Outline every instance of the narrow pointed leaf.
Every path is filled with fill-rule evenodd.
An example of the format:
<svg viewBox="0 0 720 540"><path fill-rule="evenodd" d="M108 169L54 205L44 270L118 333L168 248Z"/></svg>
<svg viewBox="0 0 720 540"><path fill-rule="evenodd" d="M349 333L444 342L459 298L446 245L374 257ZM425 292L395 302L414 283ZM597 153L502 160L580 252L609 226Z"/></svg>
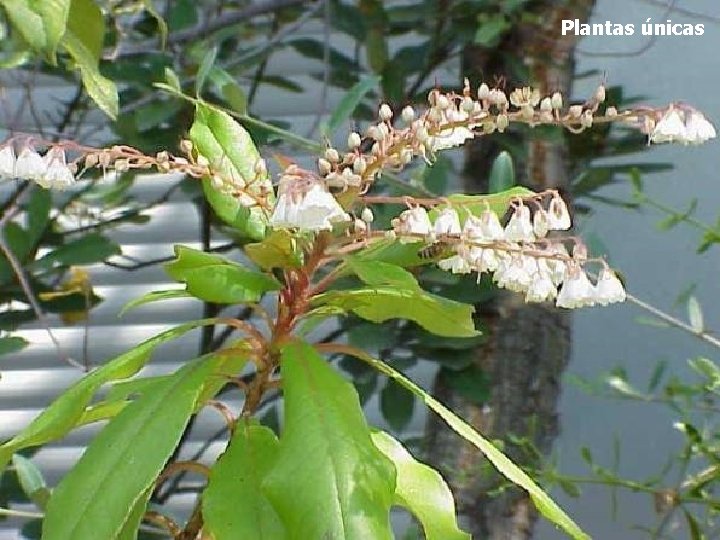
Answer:
<svg viewBox="0 0 720 540"><path fill-rule="evenodd" d="M42 412L20 433L0 446L0 471L4 468L14 452L23 448L38 446L63 437L79 423L96 391L106 382L132 377L149 359L151 354L157 346L164 342L174 339L187 332L202 325L214 324L216 319L205 319L184 324L171 329L149 339L91 372L70 387Z"/></svg>
<svg viewBox="0 0 720 540"><path fill-rule="evenodd" d="M77 540L118 539L135 509L135 503L149 490L179 441L191 416L203 382L213 370L218 359L212 357L198 359L183 367L155 391L144 394L128 406L106 426L92 442L79 461L52 493L43 524L43 540Z"/></svg>
<svg viewBox="0 0 720 540"><path fill-rule="evenodd" d="M115 540L137 540L138 536L138 530L143 518L151 495L154 489L150 488L143 494L138 499L134 504Z"/></svg>
<svg viewBox="0 0 720 540"><path fill-rule="evenodd" d="M426 540L470 540L471 536L459 529L456 519L455 505L452 493L440 474L429 466L416 460L396 439L384 432L377 431L372 433L373 442L394 464L397 471L396 502L413 513L423 526Z"/></svg>
<svg viewBox="0 0 720 540"><path fill-rule="evenodd" d="M269 428L246 421L239 421L227 449L212 468L207 487L203 493L203 507L204 529L216 540L233 540L243 538L252 538L258 540L281 540L286 537L282 523L270 502L261 491L262 481L273 466L279 449L279 444L276 436Z"/></svg>
<svg viewBox="0 0 720 540"><path fill-rule="evenodd" d="M589 540L590 538L528 475L472 427L425 391L402 374L390 366L358 349L346 350L342 351L354 355L374 367L382 373L390 377L422 399L428 407L436 413L457 433L463 438L478 448L497 469L502 474L511 481L528 492L539 512L549 520L564 530L568 535L577 540Z"/></svg>
<svg viewBox="0 0 720 540"><path fill-rule="evenodd" d="M44 509L50 494L49 490L41 472L32 461L19 454L13 456L12 462L21 487L26 496L37 505L40 509Z"/></svg>
<svg viewBox="0 0 720 540"><path fill-rule="evenodd" d="M180 289L169 290L153 291L131 301L125 304L118 315L120 318L129 311L137 307L147 304L170 299L185 298L193 297L186 290Z"/></svg>
<svg viewBox="0 0 720 540"><path fill-rule="evenodd" d="M276 463L263 485L264 490L281 518L291 539L327 538L357 540L391 538L389 511L395 487L395 472L391 462L374 446L355 389L347 382L309 345L297 342L285 346L282 352L281 370L283 381L285 422Z"/></svg>

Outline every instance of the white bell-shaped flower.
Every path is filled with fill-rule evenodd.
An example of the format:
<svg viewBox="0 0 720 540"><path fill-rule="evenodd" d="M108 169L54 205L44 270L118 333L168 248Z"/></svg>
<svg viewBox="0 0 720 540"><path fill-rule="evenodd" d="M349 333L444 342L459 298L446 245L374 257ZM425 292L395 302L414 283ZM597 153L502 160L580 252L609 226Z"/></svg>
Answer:
<svg viewBox="0 0 720 540"><path fill-rule="evenodd" d="M468 247L461 244L456 247L456 254L448 258L442 260L438 262L438 266L445 271L449 271L454 274L467 274L472 272L473 268L470 262Z"/></svg>
<svg viewBox="0 0 720 540"><path fill-rule="evenodd" d="M491 242L505 240L505 232L496 213L487 207L480 216L481 223L483 230L483 234L487 240Z"/></svg>
<svg viewBox="0 0 720 540"><path fill-rule="evenodd" d="M537 238L542 238L546 237L549 227L547 212L542 208L538 208L533 217L533 232Z"/></svg>
<svg viewBox="0 0 720 540"><path fill-rule="evenodd" d="M14 149L12 144L6 144L0 148L0 180L7 180L15 178L15 168L16 158Z"/></svg>
<svg viewBox="0 0 720 540"><path fill-rule="evenodd" d="M557 288L551 279L549 273L540 271L534 275L526 294L525 301L528 302L542 302L553 299L557 296Z"/></svg>
<svg viewBox="0 0 720 540"><path fill-rule="evenodd" d="M683 119L682 112L671 106L657 123L649 136L650 143L661 143L677 141L683 141L686 136L686 128Z"/></svg>
<svg viewBox="0 0 720 540"><path fill-rule="evenodd" d="M685 130L683 143L688 144L701 144L708 140L716 137L716 131L713 125L707 120L703 114L695 110L686 113Z"/></svg>
<svg viewBox="0 0 720 540"><path fill-rule="evenodd" d="M415 242L419 239L416 237L406 238L402 238L402 234L409 235L419 235L426 236L430 234L432 230L432 226L427 211L422 207L415 207L402 212L399 217L393 220L394 231L401 236L401 242L405 243L410 242Z"/></svg>
<svg viewBox="0 0 720 540"><path fill-rule="evenodd" d="M548 228L551 230L568 230L571 226L571 218L567 206L564 201L559 195L555 195L550 202L547 214L548 224Z"/></svg>
<svg viewBox="0 0 720 540"><path fill-rule="evenodd" d="M15 176L20 179L37 180L43 177L46 171L47 166L42 157L32 148L26 144L22 149L17 158L15 165Z"/></svg>
<svg viewBox="0 0 720 540"><path fill-rule="evenodd" d="M36 179L37 183L45 188L64 189L75 183L75 177L71 170L67 165L65 151L59 147L52 147L43 158L46 165L46 169L44 174Z"/></svg>
<svg viewBox="0 0 720 540"><path fill-rule="evenodd" d="M556 306L570 309L593 305L595 293L594 288L584 271L578 265L572 265L567 268L563 283L557 297Z"/></svg>
<svg viewBox="0 0 720 540"><path fill-rule="evenodd" d="M311 231L330 230L334 222L347 221L351 219L328 190L321 183L316 183L305 193L296 193L286 192L279 195L270 221L273 226L280 227L297 228Z"/></svg>
<svg viewBox="0 0 720 540"><path fill-rule="evenodd" d="M459 218L457 211L452 208L444 208L440 213L433 226L433 229L436 235L446 234L459 235L462 231Z"/></svg>
<svg viewBox="0 0 720 540"><path fill-rule="evenodd" d="M600 271L595 288L594 301L601 305L607 305L611 303L622 302L626 300L626 294L622 284L613 271L608 268L604 268Z"/></svg>
<svg viewBox="0 0 720 540"><path fill-rule="evenodd" d="M514 212L504 230L505 237L508 241L515 242L535 242L535 236L533 230L533 225L530 218L530 209L522 203L516 207Z"/></svg>

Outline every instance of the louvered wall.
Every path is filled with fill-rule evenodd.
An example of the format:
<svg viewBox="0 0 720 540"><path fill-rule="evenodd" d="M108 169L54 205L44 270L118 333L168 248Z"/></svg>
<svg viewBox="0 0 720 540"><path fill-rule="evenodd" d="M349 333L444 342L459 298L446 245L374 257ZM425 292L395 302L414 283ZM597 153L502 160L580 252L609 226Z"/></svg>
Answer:
<svg viewBox="0 0 720 540"><path fill-rule="evenodd" d="M119 311L125 303L148 292L178 286L169 282L161 267L154 266L131 272L99 265L89 268L96 292L105 299L91 314L87 348L90 361L95 366L145 339L176 324L200 317L203 309L199 302L185 299L172 300L138 308L122 319L118 318ZM18 334L27 338L32 344L20 354L0 357L0 439L9 438L23 427L48 403L82 375L77 370L62 364L46 332L36 324L23 327ZM320 103L321 85L314 76L322 73L323 66L288 49L275 53L267 68L267 74L289 77L307 91L301 94L290 93L274 88L261 88L252 112L266 120L275 119L290 123L295 132L305 135L315 122ZM145 260L172 254L172 244L180 243L198 247L199 221L195 207L180 195L175 195L168 204L150 211L151 221L141 226L123 225L108 234L121 245L123 254ZM24 92L20 83L31 82L37 115L44 119L46 111L55 111L59 102L69 100L75 90L63 81L44 76L32 78L21 74L0 73L0 84L5 90L5 106L12 111L17 109ZM33 458L51 486L55 485L80 455L100 426L94 425L77 430L60 442L41 449ZM198 333L194 332L161 347L141 375L151 375L173 371L184 361L194 357L198 348ZM181 457L189 457L201 448L203 441L223 426L218 414L211 411L202 413ZM67 353L74 358L82 358L84 327L64 327L57 319L51 318L53 330ZM133 193L140 201L151 201L163 193L177 178L148 174L138 179ZM441 84L458 84L457 64L452 64L438 71L429 78ZM108 135L102 114L93 112L87 120L100 128L91 140L78 141L87 144L100 144ZM170 502L173 514L182 515L188 512L194 501L194 494L176 496ZM23 523L13 519L0 523L0 539L21 538L18 528ZM428 365L421 364L409 373L427 388L434 373ZM298 38L322 36L322 25L312 20L297 33ZM375 398L366 405L371 424L384 427L383 421ZM424 424L424 411L418 406L407 434L420 434ZM333 45L350 55L354 49L353 44L343 36L331 35ZM18 131L32 131L33 120L27 107L20 117ZM219 440L203 456L209 462L222 451L224 443ZM327 95L327 110L331 110L341 97L339 92L329 88ZM312 160L306 156L294 155L301 164L312 167ZM411 37L393 41L393 47L412 44ZM237 410L241 403L237 399L230 404ZM223 243L223 238L216 237L216 243ZM18 506L27 511L35 508ZM5 185L5 193L13 187Z"/></svg>

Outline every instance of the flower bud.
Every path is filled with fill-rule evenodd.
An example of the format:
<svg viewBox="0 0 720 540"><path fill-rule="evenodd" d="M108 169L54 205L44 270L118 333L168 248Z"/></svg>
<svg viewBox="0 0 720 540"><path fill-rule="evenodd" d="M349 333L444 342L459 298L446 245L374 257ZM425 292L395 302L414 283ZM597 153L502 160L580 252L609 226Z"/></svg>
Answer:
<svg viewBox="0 0 720 540"><path fill-rule="evenodd" d="M605 85L601 85L596 89L594 97L595 99L598 103L602 103L605 101L606 97L606 90L604 86Z"/></svg>
<svg viewBox="0 0 720 540"><path fill-rule="evenodd" d="M353 170L356 174L361 175L364 173L367 167L367 162L362 156L358 156L353 163Z"/></svg>
<svg viewBox="0 0 720 540"><path fill-rule="evenodd" d="M351 132L348 136L347 144L350 149L354 149L360 146L361 144L361 139L360 135L356 132Z"/></svg>
<svg viewBox="0 0 720 540"><path fill-rule="evenodd" d="M420 126L417 130L416 132L416 136L417 140L421 143L423 143L427 140L429 135L427 130L424 126Z"/></svg>
<svg viewBox="0 0 720 540"><path fill-rule="evenodd" d="M321 175L325 176L326 175L330 173L332 169L332 166L330 162L324 158L319 158L318 161L318 169Z"/></svg>
<svg viewBox="0 0 720 540"><path fill-rule="evenodd" d="M483 100L485 100L489 99L490 95L490 90L487 84L483 83L482 83L478 89L477 93L478 95L478 99Z"/></svg>
<svg viewBox="0 0 720 540"><path fill-rule="evenodd" d="M362 210L361 217L361 219L367 223L372 223L374 220L374 215L372 211L369 207L367 207Z"/></svg>
<svg viewBox="0 0 720 540"><path fill-rule="evenodd" d="M613 117L617 116L618 113L617 110L614 106L609 106L606 110L606 115L609 117Z"/></svg>
<svg viewBox="0 0 720 540"><path fill-rule="evenodd" d="M444 95L439 95L437 99L437 107L441 110L445 110L449 108L450 106L450 100Z"/></svg>
<svg viewBox="0 0 720 540"><path fill-rule="evenodd" d="M582 106L580 105L572 105L568 110L569 115L573 118L579 118L582 114Z"/></svg>
<svg viewBox="0 0 720 540"><path fill-rule="evenodd" d="M379 116L381 120L386 121L386 122L391 120L393 115L392 109L390 108L388 104L384 103L380 106L379 112Z"/></svg>
<svg viewBox="0 0 720 540"><path fill-rule="evenodd" d="M462 100L460 108L465 112L469 114L473 112L475 108L475 104L474 100L470 97L469 96L465 96Z"/></svg>
<svg viewBox="0 0 720 540"><path fill-rule="evenodd" d="M180 143L179 147L182 152L188 155L191 154L193 148L193 144L190 140L184 139L180 141Z"/></svg>
<svg viewBox="0 0 720 540"><path fill-rule="evenodd" d="M409 124L413 121L415 117L415 113L414 109L410 106L409 105L405 107L404 107L402 111L401 116L402 119L405 123Z"/></svg>
<svg viewBox="0 0 720 540"><path fill-rule="evenodd" d="M325 152L325 157L329 162L333 163L337 163L340 159L339 154L336 149L332 148L327 148Z"/></svg>
<svg viewBox="0 0 720 540"><path fill-rule="evenodd" d="M552 102L551 98L547 97L546 97L541 100L540 105L540 110L543 111L551 111L553 107L552 106Z"/></svg>

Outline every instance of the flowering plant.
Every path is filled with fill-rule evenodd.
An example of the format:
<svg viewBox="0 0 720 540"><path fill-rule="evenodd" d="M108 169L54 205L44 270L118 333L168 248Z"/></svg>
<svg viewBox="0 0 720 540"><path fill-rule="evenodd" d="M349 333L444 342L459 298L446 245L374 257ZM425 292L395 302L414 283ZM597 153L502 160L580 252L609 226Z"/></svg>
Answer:
<svg viewBox="0 0 720 540"><path fill-rule="evenodd" d="M404 318L441 337L477 336L472 306L424 291L412 272L431 263L451 273L491 275L495 285L523 294L527 302L553 302L562 309L623 302L624 286L603 258L591 257L581 238L564 234L572 225L567 205L556 190L535 193L520 186L485 195L454 194L444 197L392 197L377 191L383 175L399 173L419 158L431 164L438 152L508 128L509 124L557 125L577 134L599 123L618 122L646 133L650 142L700 143L715 136L715 130L702 114L686 105L620 111L606 106L603 85L585 104L566 107L559 92L544 98L537 89L519 88L510 93L482 84L474 91L467 80L461 94L432 90L422 114L407 106L397 114L385 103L364 133L350 132L345 150L329 146L317 160L316 172L282 160L276 188L249 134L224 110L194 97L195 118L178 157L165 151L149 156L125 145L96 150L73 142L45 143L27 136L16 136L0 146L0 177L32 179L43 187L66 189L90 169L123 171L149 168L196 177L215 212L245 243L246 264L179 245L166 271L185 288L154 292L130 303L126 309L183 295L225 305L246 304L255 315L248 320L220 317L188 322L149 339L93 371L65 391L24 430L0 447L0 463L5 464L21 449L46 444L87 423L110 420L46 503L43 539L131 538L145 520L179 538L211 537L390 538L389 508L404 506L420 521L428 538L468 538L456 522L453 498L439 474L414 458L396 439L367 425L355 389L327 362L324 355L343 354L368 364L418 396L456 432L479 449L507 478L529 492L539 511L575 539L588 536L518 467L489 441L400 372L361 349L342 343L312 343L311 329L330 318L352 314L372 322ZM235 327L244 337L213 353L189 361L175 373L153 378L134 378L159 345L206 324ZM206 406L221 412L231 435L225 451L211 467L183 460L167 464L192 416ZM182 528L169 516L145 510L153 490L171 475L187 468L207 475L207 484L188 523ZM283 392L284 416L280 436L256 419L260 406L276 392ZM234 411L216 396L229 383L244 391L242 410ZM381 205L405 205L386 230L377 226L374 216ZM108 394L94 400L104 384L112 385Z"/></svg>

